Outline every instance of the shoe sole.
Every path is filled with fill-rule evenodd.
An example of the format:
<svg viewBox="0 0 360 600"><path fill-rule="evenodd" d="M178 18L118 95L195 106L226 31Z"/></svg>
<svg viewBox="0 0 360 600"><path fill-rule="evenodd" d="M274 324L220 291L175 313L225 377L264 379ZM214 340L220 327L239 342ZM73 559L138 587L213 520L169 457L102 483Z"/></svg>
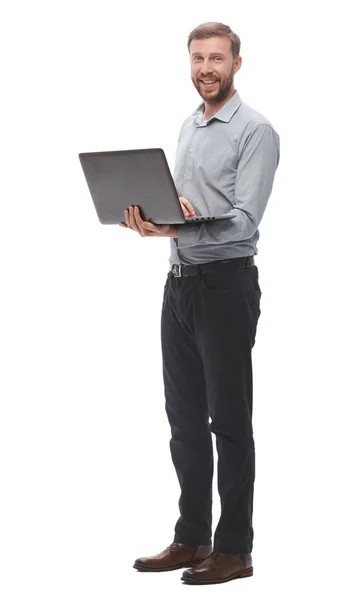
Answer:
<svg viewBox="0 0 360 600"><path fill-rule="evenodd" d="M134 564L133 567L134 568L140 571L149 572L155 572L170 571L179 569L184 568L193 567L197 566L207 559L205 558L197 560L196 560L190 563L183 563L178 565L167 567L154 567L142 565Z"/></svg>
<svg viewBox="0 0 360 600"><path fill-rule="evenodd" d="M196 584L194 585L224 583L230 581L237 578L241 578L248 577L253 575L253 567L244 570L240 572L226 578L214 580L199 580L182 577L181 578L182 581L187 584Z"/></svg>

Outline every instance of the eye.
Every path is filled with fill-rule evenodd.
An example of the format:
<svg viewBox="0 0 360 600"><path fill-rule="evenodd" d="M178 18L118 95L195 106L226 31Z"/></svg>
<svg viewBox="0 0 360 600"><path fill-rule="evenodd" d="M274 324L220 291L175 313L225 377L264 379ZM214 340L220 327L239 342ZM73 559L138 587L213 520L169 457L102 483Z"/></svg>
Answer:
<svg viewBox="0 0 360 600"><path fill-rule="evenodd" d="M197 61L202 59L202 57L200 56L195 56L194 59L194 61ZM216 59L214 60L218 60L221 61L222 59L222 57L218 56L214 58Z"/></svg>

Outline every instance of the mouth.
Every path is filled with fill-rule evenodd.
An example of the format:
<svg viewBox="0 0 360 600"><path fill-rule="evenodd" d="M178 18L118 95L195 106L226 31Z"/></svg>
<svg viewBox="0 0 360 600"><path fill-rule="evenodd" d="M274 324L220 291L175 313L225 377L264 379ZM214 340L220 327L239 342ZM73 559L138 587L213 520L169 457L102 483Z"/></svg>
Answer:
<svg viewBox="0 0 360 600"><path fill-rule="evenodd" d="M215 85L216 82L217 84L217 80L204 80L200 79L200 83L204 86L210 88Z"/></svg>

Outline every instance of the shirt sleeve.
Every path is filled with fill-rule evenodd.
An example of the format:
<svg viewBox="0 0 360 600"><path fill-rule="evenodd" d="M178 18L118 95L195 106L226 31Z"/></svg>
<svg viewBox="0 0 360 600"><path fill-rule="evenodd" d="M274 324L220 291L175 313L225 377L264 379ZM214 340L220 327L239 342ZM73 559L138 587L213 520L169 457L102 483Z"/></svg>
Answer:
<svg viewBox="0 0 360 600"><path fill-rule="evenodd" d="M204 223L197 225L189 224L176 226L178 234L178 248L185 248L200 244L217 243L246 240L253 237L262 218L272 191L275 173L280 159L280 137L270 124L259 124L248 137L240 152L235 183L234 196L232 200L233 208L229 213L235 215L234 219Z"/></svg>

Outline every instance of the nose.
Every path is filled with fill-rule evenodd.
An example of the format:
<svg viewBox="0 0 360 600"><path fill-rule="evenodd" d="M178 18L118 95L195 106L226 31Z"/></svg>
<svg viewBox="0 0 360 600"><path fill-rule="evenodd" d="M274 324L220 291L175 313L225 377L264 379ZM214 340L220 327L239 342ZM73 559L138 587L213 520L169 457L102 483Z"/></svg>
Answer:
<svg viewBox="0 0 360 600"><path fill-rule="evenodd" d="M213 72L213 69L210 63L205 59L203 64L201 68L201 73L204 75L209 74Z"/></svg>

